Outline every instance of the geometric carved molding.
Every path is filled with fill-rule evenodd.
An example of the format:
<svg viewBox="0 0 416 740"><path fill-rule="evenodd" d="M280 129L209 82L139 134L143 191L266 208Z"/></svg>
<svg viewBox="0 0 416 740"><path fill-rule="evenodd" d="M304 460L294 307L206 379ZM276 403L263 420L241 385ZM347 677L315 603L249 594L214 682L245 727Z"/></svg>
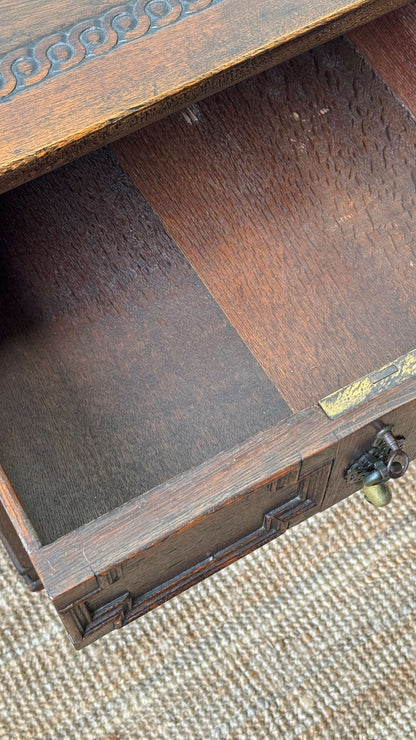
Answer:
<svg viewBox="0 0 416 740"><path fill-rule="evenodd" d="M100 635L123 626L126 613L131 609L132 601L130 594L125 592L102 606L94 610L90 609L88 605L88 599L100 590L96 590L80 603L68 609L64 609L59 612L64 622L74 641L76 647L80 646L92 635L94 635L94 639Z"/></svg>
<svg viewBox="0 0 416 740"><path fill-rule="evenodd" d="M333 461L330 460L288 485L288 500L271 511L264 514L262 526L250 534L233 543L152 590L134 598L127 589L132 586L123 582L122 568L117 568L103 575L97 575L99 586L78 601L58 610L77 648L82 647L113 629L120 628L206 577L285 532L287 528L295 525L319 509L326 491ZM94 608L87 602L106 592L106 588L118 581L122 581L124 590L118 596ZM279 480L266 485L269 490L280 490Z"/></svg>
<svg viewBox="0 0 416 740"><path fill-rule="evenodd" d="M332 465L332 460L321 466L299 480L296 495L280 506L268 513L264 516L263 527L266 531L271 530L275 530L278 535L282 534L287 528L295 525L301 521L314 511L319 509L325 493Z"/></svg>
<svg viewBox="0 0 416 740"><path fill-rule="evenodd" d="M0 102L6 102L22 90L83 64L89 60L108 53L120 46L148 35L222 2L223 0L147 0L132 0L124 4L114 6L99 16L79 21L62 30L51 33L24 46L9 52L0 58Z"/></svg>

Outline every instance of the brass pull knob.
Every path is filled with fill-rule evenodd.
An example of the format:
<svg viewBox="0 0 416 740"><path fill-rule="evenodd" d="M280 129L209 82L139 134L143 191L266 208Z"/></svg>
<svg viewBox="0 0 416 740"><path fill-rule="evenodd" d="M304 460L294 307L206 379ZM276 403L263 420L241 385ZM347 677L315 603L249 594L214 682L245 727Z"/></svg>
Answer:
<svg viewBox="0 0 416 740"><path fill-rule="evenodd" d="M391 502L392 496L390 488L388 484L388 475L387 466L381 461L376 463L375 462L374 470L369 473L364 480L363 491L365 497L367 501L378 507L386 506Z"/></svg>
<svg viewBox="0 0 416 740"><path fill-rule="evenodd" d="M366 500L373 505L378 507L382 507L387 505L392 501L392 496L390 488L387 483L379 483L379 484L368 486L365 483L363 487L363 492Z"/></svg>

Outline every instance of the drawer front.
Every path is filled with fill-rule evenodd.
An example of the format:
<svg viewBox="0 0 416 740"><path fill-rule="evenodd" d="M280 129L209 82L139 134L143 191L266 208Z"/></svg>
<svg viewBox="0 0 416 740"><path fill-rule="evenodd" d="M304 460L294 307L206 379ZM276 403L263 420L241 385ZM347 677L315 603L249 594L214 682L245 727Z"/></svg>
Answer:
<svg viewBox="0 0 416 740"><path fill-rule="evenodd" d="M380 424L392 425L411 460L416 456L416 379L410 378L332 419L319 407L292 416L291 429L287 421L255 438L251 442L222 455L167 484L33 553L32 560L76 647L81 648L113 629L121 627L237 559L269 541L315 513L341 500L361 487L361 482L345 475L352 463L371 447Z"/></svg>
<svg viewBox="0 0 416 740"><path fill-rule="evenodd" d="M173 536L144 552L132 562L111 570L99 581L104 585L107 601L102 605L103 591L99 589L77 604L71 604L58 611L76 647L84 646L104 634L133 620L184 590L286 531L290 527L304 520L319 510L327 488L333 461L329 460L303 475L299 463L290 472L243 496L236 501L207 516L192 527ZM129 586L130 590L119 592L118 584L121 580ZM108 596L116 591L115 597Z"/></svg>

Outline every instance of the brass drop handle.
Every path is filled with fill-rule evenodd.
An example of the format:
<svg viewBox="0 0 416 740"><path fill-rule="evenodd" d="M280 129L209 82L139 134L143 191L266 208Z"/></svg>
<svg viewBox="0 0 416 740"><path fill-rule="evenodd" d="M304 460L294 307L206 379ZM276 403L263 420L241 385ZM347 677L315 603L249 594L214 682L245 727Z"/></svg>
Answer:
<svg viewBox="0 0 416 740"><path fill-rule="evenodd" d="M375 424L378 431L371 448L350 466L345 475L346 480L363 483L363 490L366 500L378 507L384 506L390 503L392 497L388 481L399 478L407 471L409 462L408 456L402 448L404 437L394 437L392 432L393 424L386 425L380 421Z"/></svg>
<svg viewBox="0 0 416 740"><path fill-rule="evenodd" d="M388 505L392 498L391 490L388 484L389 476L388 478L387 468L383 462L375 464L374 470L368 474L364 480L363 491L366 500L374 505L379 507Z"/></svg>

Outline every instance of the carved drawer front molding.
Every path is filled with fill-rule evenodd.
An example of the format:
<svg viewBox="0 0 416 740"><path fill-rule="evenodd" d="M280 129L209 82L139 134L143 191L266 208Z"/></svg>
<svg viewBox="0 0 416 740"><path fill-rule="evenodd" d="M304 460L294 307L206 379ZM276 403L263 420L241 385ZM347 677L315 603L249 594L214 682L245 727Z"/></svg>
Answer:
<svg viewBox="0 0 416 740"><path fill-rule="evenodd" d="M137 558L135 571L127 571L125 566L120 566L97 576L98 587L79 600L58 610L76 648L82 647L114 629L118 629L201 580L283 533L290 527L302 521L320 509L328 483L333 461L330 460L302 476L300 465L289 474L272 481L246 496L260 496L268 493L279 502L277 506L263 513L259 512L261 524L257 529L211 554L203 559L199 559L190 566L176 575L165 580L160 573L160 584L144 592L140 590L141 562ZM199 537L195 531L195 540Z"/></svg>
<svg viewBox="0 0 416 740"><path fill-rule="evenodd" d="M93 639L114 629L122 627L126 623L126 618L132 607L132 599L129 592L124 592L114 599L104 604L100 607L93 609L88 606L88 599L77 605L70 608L66 611L62 611L61 615L65 625L70 630L72 639L77 646L80 640L83 642L93 636ZM90 599L94 594L89 594Z"/></svg>

